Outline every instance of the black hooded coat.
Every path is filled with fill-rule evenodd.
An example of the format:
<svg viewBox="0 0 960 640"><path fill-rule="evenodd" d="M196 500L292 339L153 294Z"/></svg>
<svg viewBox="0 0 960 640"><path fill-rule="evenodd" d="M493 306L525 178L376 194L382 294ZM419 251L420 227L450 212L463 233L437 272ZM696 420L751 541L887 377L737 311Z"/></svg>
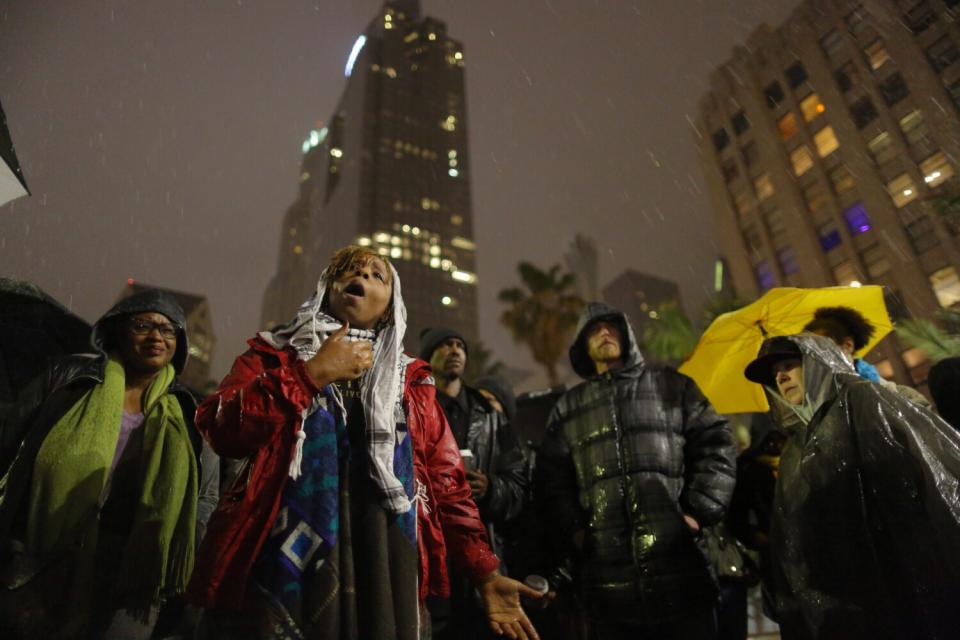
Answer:
<svg viewBox="0 0 960 640"><path fill-rule="evenodd" d="M711 609L717 601L717 588L700 540L683 521L686 513L706 527L722 519L735 485L735 441L725 419L717 415L691 379L671 368L645 364L624 314L599 303L591 303L583 313L570 354L573 369L586 380L563 395L552 412L537 461L535 486L562 563L574 557L585 601L595 617L605 617L636 626L667 624ZM623 337L624 366L598 376L586 350L585 330L600 319L617 323ZM585 532L581 550L574 542L576 532Z"/></svg>
<svg viewBox="0 0 960 640"><path fill-rule="evenodd" d="M925 408L910 402L898 393L858 377L831 340L807 334L789 337L802 351L805 404L798 409L787 403L773 387L765 387L776 420L788 433L780 461L771 532L776 611L783 639L957 638L960 619L960 436L948 425Z"/></svg>
<svg viewBox="0 0 960 640"><path fill-rule="evenodd" d="M12 539L21 539L35 458L47 434L65 413L92 387L103 382L107 356L107 340L113 324L128 315L146 312L159 312L178 326L177 346L172 363L177 374L182 373L189 351L183 311L172 297L158 290L147 290L119 301L96 322L91 333L92 353L72 355L54 364L25 389L15 404L0 417L0 539L0 549ZM218 502L219 459L204 443L194 424L196 401L187 388L175 381L167 392L174 394L180 404L197 460L200 483L200 496L197 510L199 543L207 520Z"/></svg>

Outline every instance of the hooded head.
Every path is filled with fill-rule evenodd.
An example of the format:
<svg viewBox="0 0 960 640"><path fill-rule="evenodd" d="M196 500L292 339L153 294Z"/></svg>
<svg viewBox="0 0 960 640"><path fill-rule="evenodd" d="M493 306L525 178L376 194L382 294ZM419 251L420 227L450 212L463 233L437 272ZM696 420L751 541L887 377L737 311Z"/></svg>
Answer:
<svg viewBox="0 0 960 640"><path fill-rule="evenodd" d="M170 294L156 289L149 289L130 296L119 301L94 324L91 336L91 343L96 351L104 354L119 347L120 333L125 328L124 323L128 322L132 316L144 313L159 313L166 317L175 328L177 336L175 350L171 363L178 375L182 372L188 358L189 346L185 327L186 319L182 308Z"/></svg>
<svg viewBox="0 0 960 640"><path fill-rule="evenodd" d="M504 415L507 417L508 422L513 423L516 415L516 399L514 391L508 381L501 376L497 375L491 375L480 378L475 382L474 387L481 392L486 392L492 395L502 407Z"/></svg>
<svg viewBox="0 0 960 640"><path fill-rule="evenodd" d="M956 429L960 430L960 399L957 392L960 387L960 357L950 357L939 361L931 369L928 376L929 389L940 415Z"/></svg>
<svg viewBox="0 0 960 640"><path fill-rule="evenodd" d="M811 334L800 334L792 336L767 338L762 345L758 357L747 366L744 375L751 381L762 385L770 402L774 421L788 427L797 418L806 424L820 406L836 395L839 385L843 382L860 379L838 346L831 339ZM778 364L798 357L801 361L802 371L802 396L796 401L788 400L781 391L781 386L789 392L790 383L785 380L779 387L775 371Z"/></svg>
<svg viewBox="0 0 960 640"><path fill-rule="evenodd" d="M569 357L573 370L582 378L587 379L597 374L596 364L589 354L588 337L594 326L601 321L609 322L616 327L620 336L620 358L624 368L632 367L643 363L643 357L639 350L634 334L625 314L601 302L590 302L582 311L578 324L574 342L569 350Z"/></svg>

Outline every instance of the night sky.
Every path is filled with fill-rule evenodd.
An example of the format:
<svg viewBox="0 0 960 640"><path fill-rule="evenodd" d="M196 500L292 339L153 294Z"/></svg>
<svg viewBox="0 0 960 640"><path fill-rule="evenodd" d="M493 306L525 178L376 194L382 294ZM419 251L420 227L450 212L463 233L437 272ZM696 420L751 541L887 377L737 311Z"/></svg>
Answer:
<svg viewBox="0 0 960 640"><path fill-rule="evenodd" d="M0 5L0 99L33 196L0 208L0 275L32 280L90 321L110 306L128 279L208 295L218 340L212 375L221 377L257 327L264 288L275 271L282 215L296 197L301 143L310 128L330 115L344 86L343 67L352 43L381 5L378 0L327 1L138 2L115 0L1 0ZM594 237L601 249L600 286L630 267L679 281L688 310L698 308L712 288L714 258L719 253L693 140L697 101L707 87L707 76L759 23L779 24L797 0L623 0L425 0L424 11L446 22L450 35L464 43L482 339L508 364L533 369L532 361L499 324L498 290L516 283L515 266L523 258L544 266L557 262L577 231Z"/></svg>

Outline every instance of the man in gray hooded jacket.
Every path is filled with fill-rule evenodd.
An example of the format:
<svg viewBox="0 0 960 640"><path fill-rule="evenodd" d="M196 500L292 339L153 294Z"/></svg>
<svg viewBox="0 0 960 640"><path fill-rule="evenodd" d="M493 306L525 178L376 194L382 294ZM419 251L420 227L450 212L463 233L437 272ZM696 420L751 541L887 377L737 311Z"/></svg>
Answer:
<svg viewBox="0 0 960 640"><path fill-rule="evenodd" d="M597 637L601 640L642 637L698 639L715 637L714 611L718 592L704 553L700 528L720 521L732 496L735 474L735 441L725 419L716 414L693 381L672 368L645 364L625 314L600 303L590 303L584 311L569 355L573 368L585 381L562 395L551 415L538 459L535 486L559 561L574 569Z"/></svg>

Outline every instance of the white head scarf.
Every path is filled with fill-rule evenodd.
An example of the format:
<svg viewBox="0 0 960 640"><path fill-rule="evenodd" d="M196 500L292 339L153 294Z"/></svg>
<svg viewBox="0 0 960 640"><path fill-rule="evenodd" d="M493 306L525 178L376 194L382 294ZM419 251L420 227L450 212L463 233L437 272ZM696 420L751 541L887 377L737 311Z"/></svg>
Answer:
<svg viewBox="0 0 960 640"><path fill-rule="evenodd" d="M381 490L381 506L392 514L406 513L411 508L411 502L393 468L393 457L398 438L406 435L397 431L397 424L406 422L402 404L405 368L410 361L402 352L402 342L406 327L407 312L402 299L400 279L396 270L391 264L393 319L377 331L354 329L348 331L348 340L371 340L374 346L373 365L360 379L361 398L365 416L367 449L372 480ZM319 279L315 293L298 310L294 318L287 324L273 331L260 332L260 338L279 350L289 346L297 350L299 360L309 360L317 353L325 339L342 327L342 323L322 310L324 297L331 282L328 270L324 270ZM301 422L290 474L295 480L299 476L304 435ZM345 420L346 412L338 391L334 388L334 394ZM318 397L311 408L302 415L304 419L322 403Z"/></svg>

